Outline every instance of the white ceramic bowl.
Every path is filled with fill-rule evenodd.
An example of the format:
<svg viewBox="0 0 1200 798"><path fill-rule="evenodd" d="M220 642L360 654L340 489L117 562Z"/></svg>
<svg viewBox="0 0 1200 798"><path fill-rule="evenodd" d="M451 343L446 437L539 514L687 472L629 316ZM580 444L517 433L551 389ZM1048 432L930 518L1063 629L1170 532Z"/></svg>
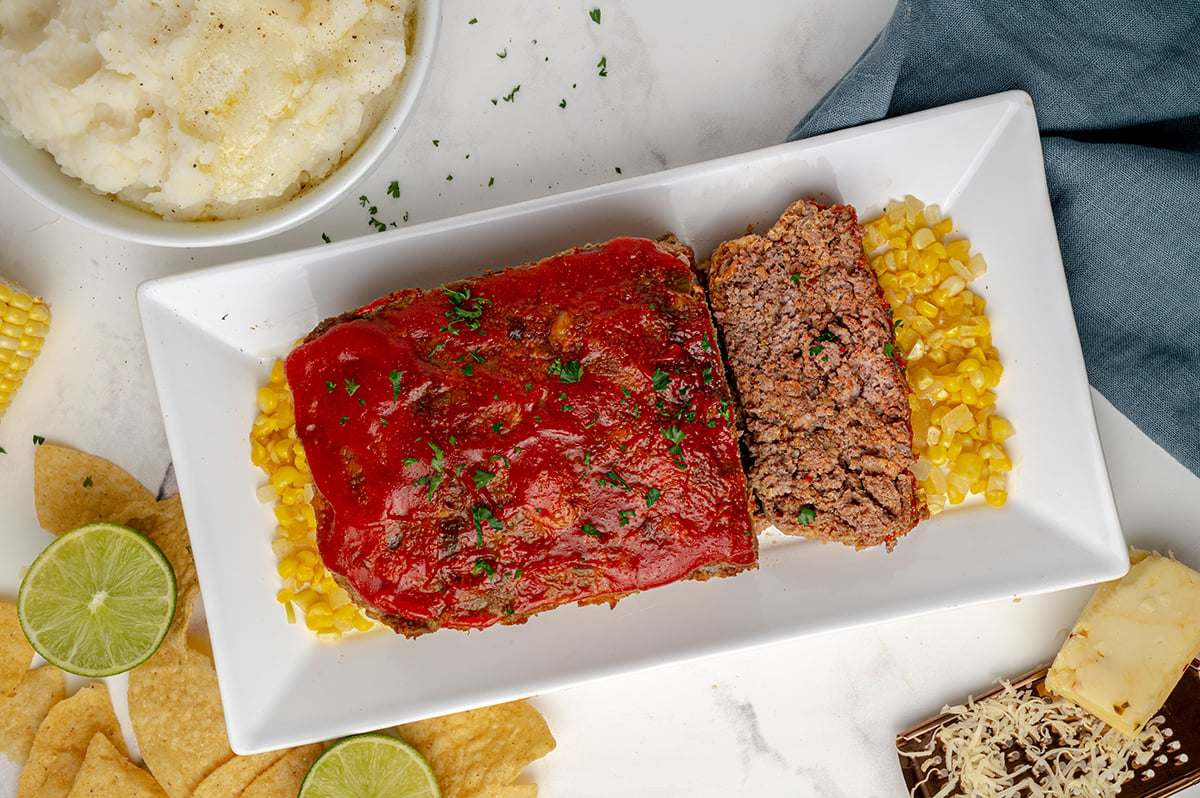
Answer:
<svg viewBox="0 0 1200 798"><path fill-rule="evenodd" d="M152 245L179 247L223 246L260 239L294 227L319 214L374 168L387 153L409 118L426 83L441 22L442 0L416 0L416 14L410 54L392 105L355 153L313 188L272 209L238 219L189 222L170 221L125 204L110 196L99 195L77 179L65 175L51 156L18 137L0 133L0 170L31 196L58 213L114 237Z"/></svg>

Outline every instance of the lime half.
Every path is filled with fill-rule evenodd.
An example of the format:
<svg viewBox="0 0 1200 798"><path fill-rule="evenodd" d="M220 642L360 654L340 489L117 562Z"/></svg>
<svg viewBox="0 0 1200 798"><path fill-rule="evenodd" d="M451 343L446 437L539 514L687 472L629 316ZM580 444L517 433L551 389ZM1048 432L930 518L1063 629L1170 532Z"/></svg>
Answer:
<svg viewBox="0 0 1200 798"><path fill-rule="evenodd" d="M440 798L440 790L434 774L420 753L398 738L378 732L347 737L333 744L315 760L306 775L299 791L298 798Z"/></svg>
<svg viewBox="0 0 1200 798"><path fill-rule="evenodd" d="M16 609L23 630L35 650L49 662L70 673L88 677L104 677L127 671L151 656L163 641L173 618L176 602L176 579L169 561L150 539L129 527L108 523L93 523L76 528L55 539L34 561L21 582Z"/></svg>

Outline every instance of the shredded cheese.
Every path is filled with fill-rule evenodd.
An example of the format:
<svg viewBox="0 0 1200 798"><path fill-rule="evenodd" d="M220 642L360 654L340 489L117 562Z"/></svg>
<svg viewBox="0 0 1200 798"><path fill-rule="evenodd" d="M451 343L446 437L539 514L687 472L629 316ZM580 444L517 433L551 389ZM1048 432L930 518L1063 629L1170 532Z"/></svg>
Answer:
<svg viewBox="0 0 1200 798"><path fill-rule="evenodd" d="M942 710L954 717L940 728L925 750L904 755L922 759L919 766L927 781L935 778L947 781L934 798L964 795L992 798L1075 796L1082 798L1109 798L1120 793L1120 786L1134 777L1134 769L1148 764L1171 733L1161 728L1162 716L1155 717L1137 737L1130 738L1064 700L1035 695L1032 688L1017 689L1005 681L997 695Z"/></svg>

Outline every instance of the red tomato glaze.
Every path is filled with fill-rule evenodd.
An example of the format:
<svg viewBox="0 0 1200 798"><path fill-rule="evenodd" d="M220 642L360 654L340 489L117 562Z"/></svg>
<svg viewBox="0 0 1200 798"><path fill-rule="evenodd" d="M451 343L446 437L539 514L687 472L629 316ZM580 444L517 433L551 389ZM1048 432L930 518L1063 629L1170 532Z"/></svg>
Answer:
<svg viewBox="0 0 1200 798"><path fill-rule="evenodd" d="M566 602L608 600L687 577L730 574L755 563L757 555L726 380L707 306L687 264L647 239L617 239L597 249L585 249L428 291L404 290L324 324L286 359L287 376L295 398L297 428L318 492L318 540L322 559L373 611L406 635L444 627L471 628L523 620L533 613Z"/></svg>

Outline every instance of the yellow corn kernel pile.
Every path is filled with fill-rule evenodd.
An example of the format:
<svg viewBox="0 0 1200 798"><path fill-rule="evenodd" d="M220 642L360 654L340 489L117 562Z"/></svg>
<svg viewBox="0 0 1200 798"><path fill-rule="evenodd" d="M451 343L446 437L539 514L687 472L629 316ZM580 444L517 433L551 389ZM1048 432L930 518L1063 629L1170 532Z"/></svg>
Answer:
<svg viewBox="0 0 1200 798"><path fill-rule="evenodd" d="M267 474L269 481L258 490L260 501L275 501L274 513L278 524L272 546L278 561L278 572L283 584L276 598L285 606L289 622L295 622L295 607L300 607L308 628L323 638L336 639L353 630L366 631L375 625L352 601L346 590L339 586L322 564L317 550L315 513L312 504L312 480L302 446L296 436L293 399L287 384L282 361L277 361L273 366L268 383L257 391L257 404L260 412L251 431L251 460Z"/></svg>
<svg viewBox="0 0 1200 798"><path fill-rule="evenodd" d="M907 362L914 449L918 457L913 470L932 515L961 502L970 494L983 494L988 503L998 507L1007 501L1007 477L1013 466L1004 444L1014 431L1009 421L996 413L996 389L1003 370L997 350L993 345L983 298L973 293L967 285L987 270L983 256L971 253L968 238L948 238L954 229L951 218L943 218L938 206L926 206L910 195L903 201L890 202L882 216L864 225L864 245L885 295L893 310L898 351Z"/></svg>
<svg viewBox="0 0 1200 798"><path fill-rule="evenodd" d="M0 418L2 418L31 365L41 350L50 322L50 310L41 298L34 297L0 278Z"/></svg>

